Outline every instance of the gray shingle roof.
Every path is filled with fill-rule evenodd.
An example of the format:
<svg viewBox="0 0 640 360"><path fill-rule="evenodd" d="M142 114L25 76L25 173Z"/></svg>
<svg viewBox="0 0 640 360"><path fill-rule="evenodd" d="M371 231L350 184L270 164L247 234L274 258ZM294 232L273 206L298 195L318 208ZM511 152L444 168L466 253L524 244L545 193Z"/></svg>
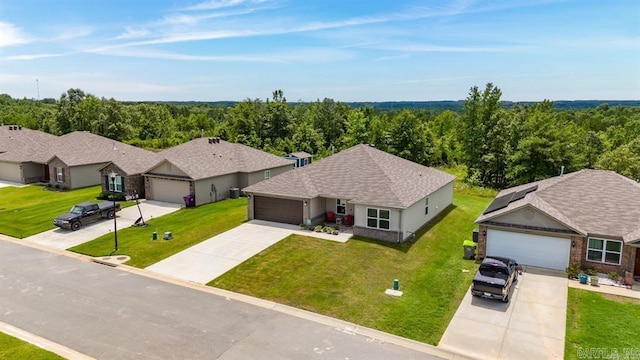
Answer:
<svg viewBox="0 0 640 360"><path fill-rule="evenodd" d="M634 242L640 240L640 184L630 179L611 171L597 170L582 170L576 172L500 191L499 196L534 185L538 185L538 190L527 195L524 199L513 202L505 208L479 217L475 222L479 223L493 219L503 214L528 205L538 209L578 232L585 235L592 234L617 237L621 238L626 242Z"/></svg>
<svg viewBox="0 0 640 360"><path fill-rule="evenodd" d="M299 198L331 197L348 199L352 203L404 209L456 179L453 175L403 159L367 145L360 144L306 166L276 176L245 188L244 192Z"/></svg>
<svg viewBox="0 0 640 360"><path fill-rule="evenodd" d="M296 152L288 154L287 156L289 156L297 158L307 158L312 156L312 155L306 152L302 151L298 152Z"/></svg>
<svg viewBox="0 0 640 360"><path fill-rule="evenodd" d="M53 156L53 152L51 148L57 141L59 137L44 132L28 129L24 127L14 130L9 130L14 125L2 125L0 128L0 161L15 162L30 162L45 163Z"/></svg>
<svg viewBox="0 0 640 360"><path fill-rule="evenodd" d="M112 162L129 175L140 174L158 162L158 154L154 153L150 151L87 132L81 131L76 131L59 137L53 153L68 166L74 166Z"/></svg>
<svg viewBox="0 0 640 360"><path fill-rule="evenodd" d="M163 151L158 154L161 159L165 159L181 170L191 178L195 180L239 172L248 173L286 166L293 166L290 160L238 143L231 143L221 140L216 143L210 143L208 138L198 138ZM154 167L160 164L156 163Z"/></svg>

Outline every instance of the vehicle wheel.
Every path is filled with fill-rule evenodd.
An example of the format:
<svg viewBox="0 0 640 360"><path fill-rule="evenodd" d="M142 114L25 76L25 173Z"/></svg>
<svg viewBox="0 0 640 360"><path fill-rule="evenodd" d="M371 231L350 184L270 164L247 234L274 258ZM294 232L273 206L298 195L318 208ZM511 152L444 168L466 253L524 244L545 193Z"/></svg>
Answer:
<svg viewBox="0 0 640 360"><path fill-rule="evenodd" d="M506 297L502 299L502 302L507 303L509 302L510 294L508 294L505 296Z"/></svg>
<svg viewBox="0 0 640 360"><path fill-rule="evenodd" d="M81 222L77 221L71 224L71 229L74 231L79 230L82 226Z"/></svg>
<svg viewBox="0 0 640 360"><path fill-rule="evenodd" d="M115 212L112 210L108 212L107 215L108 219L113 219L115 216Z"/></svg>

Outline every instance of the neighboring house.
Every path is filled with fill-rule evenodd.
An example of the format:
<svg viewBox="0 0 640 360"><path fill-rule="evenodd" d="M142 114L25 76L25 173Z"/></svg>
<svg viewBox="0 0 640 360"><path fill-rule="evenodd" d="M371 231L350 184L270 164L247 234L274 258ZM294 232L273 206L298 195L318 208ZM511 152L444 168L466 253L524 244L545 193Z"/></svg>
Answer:
<svg viewBox="0 0 640 360"><path fill-rule="evenodd" d="M294 162L294 168L302 167L307 165L311 163L312 161L312 155L308 153L302 151L300 152L290 153L284 156L284 158L290 160Z"/></svg>
<svg viewBox="0 0 640 360"><path fill-rule="evenodd" d="M46 164L52 155L51 148L58 140L57 136L39 131L29 129L16 125L0 125L0 180L26 184L31 183L49 181L49 172Z"/></svg>
<svg viewBox="0 0 640 360"><path fill-rule="evenodd" d="M338 217L353 216L353 234L393 242L405 241L452 203L453 185L454 176L398 157L366 145L357 145L311 164L242 189L249 198L248 218L295 224L306 223L317 224L325 221L327 212L332 212Z"/></svg>
<svg viewBox="0 0 640 360"><path fill-rule="evenodd" d="M176 203L183 203L183 197L187 195L194 195L196 205L219 201L230 196L232 189L238 194L240 188L245 187L260 181L285 172L293 168L292 162L281 157L237 143L231 143L215 138L199 138L165 150L158 154L161 160L143 174L145 181L145 194L147 199L151 199Z"/></svg>
<svg viewBox="0 0 640 360"><path fill-rule="evenodd" d="M109 184L105 182L105 174L100 172L110 163L114 163L122 172L117 180L120 184L115 187L122 189L122 185L126 187L126 183L123 179L132 172L141 171L139 164L143 163L148 167L152 162L144 163L148 159L153 160L154 153L143 149L84 131L77 131L58 137L57 144L52 150L53 156L48 161L51 184L71 189L103 184L103 191L110 191Z"/></svg>
<svg viewBox="0 0 640 360"><path fill-rule="evenodd" d="M157 164L160 159L157 153L147 151L147 153L133 152L133 155L125 159L118 159L110 162L99 170L102 180L102 192L113 192L120 193L126 197L133 197L145 198L145 190L144 179L142 175L145 171ZM115 173L115 180L110 176ZM136 154L143 156L134 156Z"/></svg>
<svg viewBox="0 0 640 360"><path fill-rule="evenodd" d="M503 190L476 221L479 226L479 239L478 250L479 256L506 256L514 258L519 263L553 269L564 270L573 262L579 263L582 268L592 268L605 273L615 271L622 275L625 271L640 276L640 233L640 184L615 172L599 170L582 170L573 173Z"/></svg>

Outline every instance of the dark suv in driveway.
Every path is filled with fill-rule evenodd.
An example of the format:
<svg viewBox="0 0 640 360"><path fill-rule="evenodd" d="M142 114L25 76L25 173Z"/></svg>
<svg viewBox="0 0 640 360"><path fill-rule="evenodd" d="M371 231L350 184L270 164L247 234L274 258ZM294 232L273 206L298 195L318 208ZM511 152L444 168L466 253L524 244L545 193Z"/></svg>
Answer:
<svg viewBox="0 0 640 360"><path fill-rule="evenodd" d="M494 299L499 299L505 302L509 302L512 286L516 283L518 276L518 265L514 259L491 256L484 259L474 277L471 290L472 295Z"/></svg>

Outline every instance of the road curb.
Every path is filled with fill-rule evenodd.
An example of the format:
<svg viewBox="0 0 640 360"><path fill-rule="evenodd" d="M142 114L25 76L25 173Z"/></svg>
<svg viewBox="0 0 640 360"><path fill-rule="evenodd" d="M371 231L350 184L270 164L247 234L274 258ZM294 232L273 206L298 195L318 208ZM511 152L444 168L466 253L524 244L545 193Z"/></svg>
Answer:
<svg viewBox="0 0 640 360"><path fill-rule="evenodd" d="M94 358L47 339L0 321L0 332L4 333L34 345L40 348L56 354L66 359L75 360L96 360Z"/></svg>

